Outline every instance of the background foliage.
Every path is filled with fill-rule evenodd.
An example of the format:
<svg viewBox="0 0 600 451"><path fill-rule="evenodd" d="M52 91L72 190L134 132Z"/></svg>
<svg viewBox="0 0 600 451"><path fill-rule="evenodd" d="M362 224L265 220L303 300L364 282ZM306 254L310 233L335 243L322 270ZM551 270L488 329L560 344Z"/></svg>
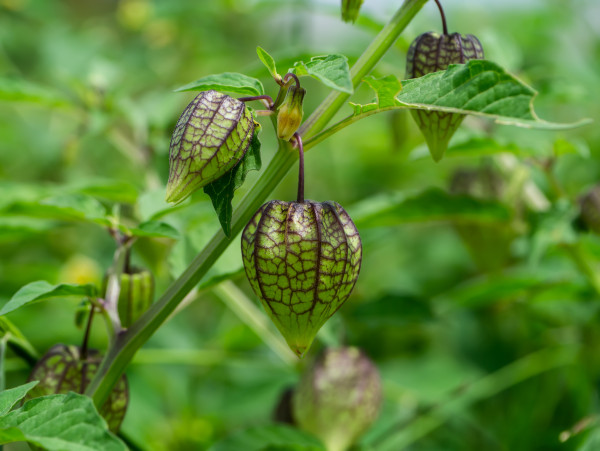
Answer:
<svg viewBox="0 0 600 451"><path fill-rule="evenodd" d="M445 159L434 165L407 111L389 113L361 121L306 153L307 197L316 200L334 199L346 207L361 231L365 255L360 279L350 300L322 331L313 354L322 346L345 343L362 347L376 361L384 379L385 406L378 422L363 440L365 446L393 449L576 449L594 434L598 412L600 297L597 280L600 239L572 227L577 211L576 199L600 178L599 130L595 125L568 132L529 131L469 118L455 137ZM155 272L158 294L178 275L219 226L208 196L200 192L181 207L169 208L163 203L170 135L178 116L194 94L171 90L210 73L234 71L261 78L271 96L276 88L254 52L257 44L269 51L282 69L317 54L344 53L352 63L396 7L395 2L367 2L355 27L340 22L337 1L246 1L190 2L158 0L86 1L0 0L0 305L29 281L100 284L114 252L114 242L103 226L116 218L129 228L150 220L163 222L160 237L141 237L133 247L134 263ZM174 316L137 355L129 369L131 403L122 434L142 449L204 449L237 429L268 423L282 390L296 382L303 363L295 364L270 336L271 329L247 325L252 318L239 306L254 298L240 267L239 243L235 241L187 304L185 313ZM447 3L450 30L478 35L489 58L540 91L536 107L541 117L558 123L599 116L600 12L593 0ZM81 333L73 320L78 301L62 300L30 306L9 316L41 354L56 343L79 344ZM418 33L441 28L434 5L428 3L372 75L404 75L405 51ZM11 353L6 362L8 388L26 381L28 367ZM328 91L315 81L306 79L305 111L311 111ZM272 196L286 201L294 197L296 174L292 172ZM277 144L267 129L261 136L264 162L272 156ZM92 342L98 348L106 347L103 325L97 321ZM373 93L363 85L352 100L369 103ZM234 205L257 177L253 171L234 200ZM232 281L214 285L225 276Z"/></svg>

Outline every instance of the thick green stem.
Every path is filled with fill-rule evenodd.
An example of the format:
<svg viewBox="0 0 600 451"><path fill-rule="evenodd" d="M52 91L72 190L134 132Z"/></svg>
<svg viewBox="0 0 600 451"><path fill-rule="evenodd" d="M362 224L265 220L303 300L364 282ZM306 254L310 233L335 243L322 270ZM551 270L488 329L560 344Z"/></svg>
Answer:
<svg viewBox="0 0 600 451"><path fill-rule="evenodd" d="M193 289L232 241L220 229L179 278L172 284L158 301L137 321L128 330L120 332L104 359L96 375L86 390L86 394L92 397L97 406L102 405L108 396L112 388L136 352L154 333L175 309L189 291ZM237 235L268 196L288 172L298 157L289 144L281 144L279 149L263 173L235 211L232 220L232 237ZM353 85L355 89L396 40L406 26L428 0L405 0L403 5L376 37L351 69ZM332 92L307 120L300 130L300 134L307 137L313 136L324 128L350 96L344 93Z"/></svg>

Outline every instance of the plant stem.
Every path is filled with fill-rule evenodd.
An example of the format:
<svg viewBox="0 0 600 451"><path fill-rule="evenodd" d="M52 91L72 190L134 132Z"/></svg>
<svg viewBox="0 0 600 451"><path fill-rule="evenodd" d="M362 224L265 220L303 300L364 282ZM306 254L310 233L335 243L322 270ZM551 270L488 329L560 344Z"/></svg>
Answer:
<svg viewBox="0 0 600 451"><path fill-rule="evenodd" d="M441 4L439 0L435 0L435 2L437 5L440 12L441 17L442 21L443 33L444 35L448 35L448 31L446 19L444 11Z"/></svg>
<svg viewBox="0 0 600 451"><path fill-rule="evenodd" d="M101 406L107 398L112 388L136 352L154 333L175 309L189 291L193 289L232 241L219 229L210 241L177 280L173 282L161 298L134 323L128 330L118 333L95 376L86 390L86 394L92 397L97 407ZM234 212L232 220L232 238L238 234L271 192L280 182L295 162L296 153L291 151L291 145L280 141L280 147L265 170ZM427 0L405 0L402 6L376 37L353 66L351 72L353 85L355 89L396 40L401 33ZM300 135L311 136L321 131L329 122L350 96L346 93L332 92L311 115L299 132Z"/></svg>
<svg viewBox="0 0 600 451"><path fill-rule="evenodd" d="M304 151L301 137L297 132L294 135L296 145L298 149L299 161L298 190L297 197L297 203L304 203Z"/></svg>
<svg viewBox="0 0 600 451"><path fill-rule="evenodd" d="M272 109L274 102L272 98L270 96L266 95L258 95L260 96L243 97L236 99L243 102L257 101L261 101L262 100L266 101L266 104L269 109Z"/></svg>

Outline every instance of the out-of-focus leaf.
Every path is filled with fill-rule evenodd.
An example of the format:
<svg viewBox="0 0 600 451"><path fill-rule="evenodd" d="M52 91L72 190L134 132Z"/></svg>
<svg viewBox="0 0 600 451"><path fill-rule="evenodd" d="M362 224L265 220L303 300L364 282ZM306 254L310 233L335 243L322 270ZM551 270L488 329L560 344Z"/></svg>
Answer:
<svg viewBox="0 0 600 451"><path fill-rule="evenodd" d="M31 400L26 403L20 408L0 418L0 444L23 441L42 447L47 450L66 451L90 451L94 450L123 451L128 449L119 439L108 431L106 423L97 412L90 398L72 392L66 395L52 395Z"/></svg>
<svg viewBox="0 0 600 451"><path fill-rule="evenodd" d="M37 302L56 297L68 297L72 296L81 297L92 297L97 295L97 289L94 285L88 284L83 285L67 284L61 284L53 285L45 281L35 281L23 287L4 305L0 311L0 315L4 315L30 303Z"/></svg>
<svg viewBox="0 0 600 451"><path fill-rule="evenodd" d="M71 103L68 99L53 90L39 86L21 79L0 78L0 101L21 102L28 102L51 107L67 106Z"/></svg>
<svg viewBox="0 0 600 451"><path fill-rule="evenodd" d="M421 193L410 197L401 194L377 196L362 201L351 209L354 220L358 227L374 227L391 226L405 223L414 222L449 221L473 223L482 223L505 222L511 220L511 214L508 208L499 202L479 199L465 195L452 195L438 188L432 188Z"/></svg>
<svg viewBox="0 0 600 451"><path fill-rule="evenodd" d="M8 413L16 403L26 396L26 395L34 386L38 384L38 381L33 381L23 385L9 389L6 389L0 392L0 417Z"/></svg>
<svg viewBox="0 0 600 451"><path fill-rule="evenodd" d="M165 238L178 239L180 236L178 231L170 225L166 223L157 221L147 221L134 228L129 228L128 230L131 234L135 236L146 237L161 237Z"/></svg>
<svg viewBox="0 0 600 451"><path fill-rule="evenodd" d="M138 195L137 189L129 183L123 181L111 180L99 180L97 181L87 182L71 187L72 191L78 193L89 196L96 197L116 202L132 204L136 202Z"/></svg>
<svg viewBox="0 0 600 451"><path fill-rule="evenodd" d="M251 96L264 95L264 87L260 81L252 77L247 76L243 74L230 72L225 73L212 75L204 77L176 89L175 92L188 91L204 91L213 89L222 92L227 92Z"/></svg>
<svg viewBox="0 0 600 451"><path fill-rule="evenodd" d="M537 150L520 146L514 143L502 143L492 138L480 137L474 137L449 146L444 158L449 158L456 157L460 158L469 157L476 157L506 153L510 153L520 157L537 156L544 156ZM431 158L430 152L425 145L414 150L411 154L411 159L415 160L420 159L427 159Z"/></svg>
<svg viewBox="0 0 600 451"><path fill-rule="evenodd" d="M29 236L39 234L51 230L55 226L55 222L53 221L27 217L16 216L14 217L0 217L0 242L8 242L25 238Z"/></svg>
<svg viewBox="0 0 600 451"><path fill-rule="evenodd" d="M600 449L600 427L597 427L591 431L588 436L582 444L577 449L577 451L595 451Z"/></svg>
<svg viewBox="0 0 600 451"><path fill-rule="evenodd" d="M246 178L248 172L252 170L260 170L261 166L261 157L260 150L261 144L257 133L255 133L243 159L230 171L220 178L204 187L205 193L209 195L211 199L216 212L225 235L230 236L231 232L232 202L235 190L242 186Z"/></svg>
<svg viewBox="0 0 600 451"><path fill-rule="evenodd" d="M576 284L566 276L561 278L555 274L542 274L538 271L517 270L500 275L485 276L468 281L444 292L442 296L447 302L448 307L457 307L476 308L492 304L500 301L528 299L536 293L545 290L553 290L566 289L570 291L570 297L576 297L576 293L582 291L582 287Z"/></svg>
<svg viewBox="0 0 600 451"><path fill-rule="evenodd" d="M339 91L349 93L353 93L353 87L347 57L343 55L335 54L325 56L319 56L311 58L311 60L307 62L300 61L295 63L293 68L290 71L295 73L298 76L310 75L325 85Z"/></svg>
<svg viewBox="0 0 600 451"><path fill-rule="evenodd" d="M252 428L237 433L219 442L209 449L212 451L237 451L241 450L250 451L275 450L282 451L325 451L324 447L317 438L290 426L282 425L268 425L264 426Z"/></svg>
<svg viewBox="0 0 600 451"><path fill-rule="evenodd" d="M110 221L107 217L105 207L98 201L92 197L81 194L61 194L44 198L40 200L32 202L17 202L4 206L4 213L14 215L28 216L69 221L80 221L89 222L106 226L110 225Z"/></svg>
<svg viewBox="0 0 600 451"><path fill-rule="evenodd" d="M280 77L277 71L275 62L272 56L265 50L261 46L257 46L256 50L258 56L260 60L265 66L268 70L272 77L276 79Z"/></svg>

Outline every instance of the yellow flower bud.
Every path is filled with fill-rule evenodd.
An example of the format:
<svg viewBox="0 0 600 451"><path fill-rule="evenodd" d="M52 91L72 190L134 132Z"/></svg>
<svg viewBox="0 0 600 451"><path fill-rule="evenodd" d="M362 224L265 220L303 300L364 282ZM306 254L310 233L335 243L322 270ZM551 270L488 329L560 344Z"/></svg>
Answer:
<svg viewBox="0 0 600 451"><path fill-rule="evenodd" d="M301 124L303 116L303 110L302 106L305 93L307 92L304 89L292 84L288 90L285 98L278 110L277 123L277 129L278 137L286 141L289 141Z"/></svg>

